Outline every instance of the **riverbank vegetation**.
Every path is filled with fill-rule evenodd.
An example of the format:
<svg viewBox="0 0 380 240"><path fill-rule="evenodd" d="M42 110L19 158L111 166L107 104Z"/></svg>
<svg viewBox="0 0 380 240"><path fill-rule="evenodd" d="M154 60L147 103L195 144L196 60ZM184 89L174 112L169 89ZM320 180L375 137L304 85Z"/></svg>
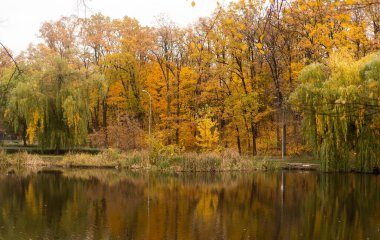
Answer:
<svg viewBox="0 0 380 240"><path fill-rule="evenodd" d="M51 155L37 155L21 152L14 154L5 154L3 151L0 155L0 169L11 169L11 170L27 168L36 169L52 169L56 168L61 169L65 168L76 169L97 169L142 170L149 170L165 172L212 172L235 171L251 171L255 170L268 171L284 169L295 170L318 170L320 165L309 156L304 156L294 157L283 160L276 157L243 157L235 152L227 151L220 153L189 153L159 154L159 157L153 160L150 153L146 151L124 153L114 149L107 149L98 154L81 154Z"/></svg>
<svg viewBox="0 0 380 240"><path fill-rule="evenodd" d="M86 147L106 149L111 148L123 151L122 160L107 149L98 155L65 155L61 162L70 165L86 165L88 159L102 166L137 167L154 166L159 169L169 168L186 170L245 169L255 168L254 156L277 156L296 155L313 150L324 171L348 171L349 161L355 159L357 171L369 172L378 166L380 147L377 139L379 63L376 53L380 47L380 4L373 0L360 1L278 0L271 1L243 0L226 5L219 5L211 16L200 19L189 27L179 27L166 18L160 16L154 26L143 26L134 18L112 19L99 13L89 17L65 16L58 20L43 23L38 34L44 43L33 45L16 56L1 43L0 65L0 138L22 139L24 145L37 144L39 148L59 153L64 149ZM233 154L224 156L230 149Z"/></svg>

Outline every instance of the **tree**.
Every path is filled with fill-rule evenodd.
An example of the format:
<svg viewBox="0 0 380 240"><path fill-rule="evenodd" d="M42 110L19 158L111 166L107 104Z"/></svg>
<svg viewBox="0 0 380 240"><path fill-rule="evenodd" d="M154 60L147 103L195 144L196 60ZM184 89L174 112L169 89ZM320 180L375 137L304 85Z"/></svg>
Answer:
<svg viewBox="0 0 380 240"><path fill-rule="evenodd" d="M58 21L54 22L47 22L43 23L40 29L40 37L46 42L48 47L53 50L59 53L61 57L67 57L65 58L71 57L68 55L75 53L76 49L76 43L78 39L76 37L79 33L79 22L78 17L72 16L70 17L62 17Z"/></svg>
<svg viewBox="0 0 380 240"><path fill-rule="evenodd" d="M372 55L355 62L347 52L331 55L327 66L322 64L313 64L305 68L300 75L301 84L297 88L291 97L293 104L304 116L304 125L305 133L308 137L308 141L315 153L316 157L320 160L323 171L347 171L351 152L355 153L355 161L357 170L364 172L370 172L379 167L379 154L380 149L378 121L380 117L378 110L380 97L379 86L380 54Z"/></svg>
<svg viewBox="0 0 380 240"><path fill-rule="evenodd" d="M72 16L44 23L39 32L44 42L15 58L4 46L0 56L0 87L3 109L8 105L7 118L16 127L19 134L25 137L39 138L49 124L51 132L75 132L72 127L78 112L81 120L88 119L79 128L84 129L85 124L93 140L98 137L97 146L121 146L117 132L143 139L142 129L147 129L148 98L141 95L142 88L150 92L152 99L154 133L166 144L175 144L188 150L197 150L199 116L207 108L219 135L218 143L226 148L234 148L241 154L278 154L281 149L284 154L302 151L303 138L299 133L301 114L290 110L287 100L298 85L303 86L304 71L299 79L301 69L317 61L331 70L337 67L330 65L333 53L344 48L356 61L379 49L379 5L377 0L326 1L314 0L272 0L242 0L218 6L210 17L201 18L191 26L181 28L164 18L159 18L155 27L144 27L134 18L112 19L99 13L83 18ZM123 145L124 149L138 148L144 145L139 139ZM87 0L78 0L78 4L87 9ZM79 105L78 95L86 99L83 107ZM27 113L17 100L32 110ZM72 135L64 133L64 138L73 139ZM85 114L84 106L88 108L89 115ZM326 79L336 75L328 73ZM333 97L321 94L321 100L326 97ZM49 120L61 118L62 122ZM28 98L37 100L29 103ZM66 145L73 145L71 139Z"/></svg>
<svg viewBox="0 0 380 240"><path fill-rule="evenodd" d="M165 126L168 144L172 142L172 132L173 126L175 123L174 130L174 139L176 144L179 145L180 138L179 133L179 126L181 111L181 72L187 59L186 33L182 31L167 19L161 18L157 20L159 25L156 31L156 45L152 53L161 70L161 75L165 82L166 106ZM172 106L175 102L175 110L173 114Z"/></svg>
<svg viewBox="0 0 380 240"><path fill-rule="evenodd" d="M202 151L209 151L216 148L217 143L218 145L219 137L219 133L216 127L216 122L212 120L211 116L208 114L204 114L206 115L197 120L197 129L199 133L199 134L196 138L198 147L201 147Z"/></svg>
<svg viewBox="0 0 380 240"><path fill-rule="evenodd" d="M24 124L25 131L30 143L34 142L36 138L42 147L54 149L58 152L63 148L70 148L74 146L82 145L86 142L88 115L88 99L86 86L86 82L82 79L81 73L71 68L67 61L61 57L53 54L42 59L37 59L28 65L28 73L17 85L12 91L7 107L6 114L7 119L12 123L16 129L20 127L20 122Z"/></svg>

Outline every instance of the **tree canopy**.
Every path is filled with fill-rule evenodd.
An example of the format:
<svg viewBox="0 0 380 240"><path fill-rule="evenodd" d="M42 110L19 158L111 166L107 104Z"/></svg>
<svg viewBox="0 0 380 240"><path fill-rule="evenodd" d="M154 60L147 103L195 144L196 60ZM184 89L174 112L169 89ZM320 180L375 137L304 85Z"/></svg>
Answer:
<svg viewBox="0 0 380 240"><path fill-rule="evenodd" d="M89 102L88 93L88 84L83 80L79 71L71 68L67 61L59 56L53 54L43 59L34 59L34 61L24 74L22 78L12 90L7 105L5 115L8 121L12 122L16 131L20 128L24 128L24 137L28 137L30 143L33 143L37 138L40 145L58 150L65 147L70 147L76 145L80 145L86 142L87 132L87 124L89 117L88 106ZM43 61L43 67L38 67L35 65L40 65Z"/></svg>
<svg viewBox="0 0 380 240"><path fill-rule="evenodd" d="M379 140L380 100L379 90L380 84L380 54L373 54L356 61L346 52L333 54L326 65L318 63L307 66L300 74L300 84L292 95L291 99L295 107L302 112L305 132L316 155L322 163L323 170L332 171L347 170L349 161L354 156L356 166L359 171L372 172L375 167L379 168L380 144Z"/></svg>
<svg viewBox="0 0 380 240"><path fill-rule="evenodd" d="M83 18L76 16L65 16L58 20L42 23L39 33L43 43L31 46L13 59L10 50L4 47L0 55L0 88L2 96L0 110L6 121L0 123L6 131L47 148L69 148L84 144L97 147L116 147L126 150L146 148L148 144L146 140L150 98L141 91L146 90L152 96L152 136L164 145L174 145L189 151L202 151L200 141L208 130L219 134L210 141L220 149L233 149L241 154L262 155L295 154L308 149L301 130L302 118L311 145L325 161L323 166L325 170L347 168L347 160L355 151L357 159L375 155L376 148L364 135L375 137L376 109L374 100L376 96L376 53L379 49L380 4L376 1L272 0L242 0L224 6L219 4L211 16L202 18L187 27L179 27L165 17L158 18L155 26L143 26L134 18L113 19L99 13ZM361 170L368 170L375 165L375 160L361 161ZM206 122L199 120L206 108L209 112L208 129L202 130ZM369 141L371 146L367 152L354 150ZM297 112L289 106L289 99L297 105Z"/></svg>

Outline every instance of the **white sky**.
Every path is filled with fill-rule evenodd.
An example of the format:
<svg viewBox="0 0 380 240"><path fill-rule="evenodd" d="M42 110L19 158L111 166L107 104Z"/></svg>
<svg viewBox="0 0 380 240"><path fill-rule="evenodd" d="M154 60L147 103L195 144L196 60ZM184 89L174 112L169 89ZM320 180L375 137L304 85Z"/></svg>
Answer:
<svg viewBox="0 0 380 240"><path fill-rule="evenodd" d="M17 54L22 50L26 49L29 43L36 43L42 41L38 38L39 28L43 22L53 20L58 20L61 16L78 15L82 17L84 16L83 8L78 9L77 0L0 0L0 41ZM135 18L143 25L154 25L154 17L164 13L179 26L185 26L196 21L200 17L210 15L217 5L217 0L195 0L196 4L195 7L191 7L191 0L88 0L89 9L87 15L99 12L112 18L120 18L127 16ZM219 0L220 3L225 4L233 0Z"/></svg>

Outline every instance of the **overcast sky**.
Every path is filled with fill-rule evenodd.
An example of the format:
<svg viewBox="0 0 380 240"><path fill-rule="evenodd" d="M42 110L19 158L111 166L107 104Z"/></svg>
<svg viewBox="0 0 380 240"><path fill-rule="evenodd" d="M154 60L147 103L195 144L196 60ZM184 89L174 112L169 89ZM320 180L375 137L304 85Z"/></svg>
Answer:
<svg viewBox="0 0 380 240"><path fill-rule="evenodd" d="M39 42L38 36L38 32L42 22L53 20L58 20L61 16L78 15L82 17L84 16L83 8L78 8L77 0L1 0L0 15L0 40L17 54L22 50L26 49L30 42L35 43ZM185 26L195 21L200 17L210 15L217 5L217 0L196 0L196 7L191 7L191 0L88 0L89 9L87 15L94 13L100 12L112 18L120 18L124 16L134 17L143 25L154 25L154 17L164 13L179 26ZM220 3L226 4L232 0L219 0Z"/></svg>

